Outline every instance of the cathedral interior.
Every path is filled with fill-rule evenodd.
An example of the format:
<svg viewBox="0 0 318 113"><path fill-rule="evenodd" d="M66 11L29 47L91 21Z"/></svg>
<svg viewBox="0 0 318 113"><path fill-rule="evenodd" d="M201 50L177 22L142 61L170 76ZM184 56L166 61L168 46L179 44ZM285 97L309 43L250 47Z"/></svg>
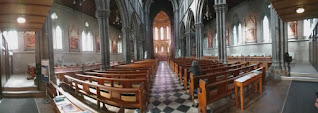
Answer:
<svg viewBox="0 0 318 113"><path fill-rule="evenodd" d="M318 113L318 0L0 0L0 113Z"/></svg>

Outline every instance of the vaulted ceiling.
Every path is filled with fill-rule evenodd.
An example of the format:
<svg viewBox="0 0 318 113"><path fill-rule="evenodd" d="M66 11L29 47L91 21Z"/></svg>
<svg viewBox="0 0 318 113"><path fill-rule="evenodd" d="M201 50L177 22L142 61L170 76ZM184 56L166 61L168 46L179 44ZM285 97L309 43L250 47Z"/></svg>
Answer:
<svg viewBox="0 0 318 113"><path fill-rule="evenodd" d="M212 17L213 18L209 18L209 20L203 18L203 23L206 24L210 22L211 20L215 18L216 14L215 15L214 4L214 0L205 0L204 6L203 9L203 17L208 10L209 12ZM228 9L231 9L236 6L245 1L247 0L227 0ZM207 11L207 7L208 5L208 9Z"/></svg>
<svg viewBox="0 0 318 113"><path fill-rule="evenodd" d="M69 7L73 9L84 13L91 16L95 17L96 8L95 4L95 0L54 0L54 4L55 3ZM170 16L168 17L173 18L173 10L172 5L170 0L153 0L150 11L150 18L152 22L154 18L160 11L164 11ZM110 5L111 15L109 21L111 26L118 27L116 28L121 29L122 26L120 22L116 22L116 18L119 17L120 19L120 16L118 8L115 2L115 0L110 0ZM209 10L210 14L211 12L212 19L206 20L208 19L204 19L203 21L205 25L206 23L210 22L214 17L215 19L215 13L213 5L214 5L214 0L206 0L205 3L203 10L203 13L206 13L207 9L206 8L208 4ZM230 9L245 1L246 0L227 0L228 8ZM144 4L147 0L142 0ZM173 21L173 19L170 20ZM83 1L85 2L80 2Z"/></svg>
<svg viewBox="0 0 318 113"><path fill-rule="evenodd" d="M95 17L96 8L95 1L96 0L55 0L54 3L55 3L69 7L73 9L84 13L93 17ZM115 0L110 0L110 7L111 13L109 19L110 25L115 27L119 29L121 29L122 26L120 22L115 22L117 17L120 19L120 14L117 6Z"/></svg>

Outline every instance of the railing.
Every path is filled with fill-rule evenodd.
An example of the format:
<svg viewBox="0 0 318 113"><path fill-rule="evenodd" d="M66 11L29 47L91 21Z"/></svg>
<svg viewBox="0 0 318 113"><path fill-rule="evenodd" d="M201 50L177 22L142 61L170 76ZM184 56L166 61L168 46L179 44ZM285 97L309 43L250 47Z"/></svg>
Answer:
<svg viewBox="0 0 318 113"><path fill-rule="evenodd" d="M316 21L315 26L313 29L309 38L310 39L309 44L309 60L310 62L317 71L318 69L318 46L317 48L318 44L318 25Z"/></svg>

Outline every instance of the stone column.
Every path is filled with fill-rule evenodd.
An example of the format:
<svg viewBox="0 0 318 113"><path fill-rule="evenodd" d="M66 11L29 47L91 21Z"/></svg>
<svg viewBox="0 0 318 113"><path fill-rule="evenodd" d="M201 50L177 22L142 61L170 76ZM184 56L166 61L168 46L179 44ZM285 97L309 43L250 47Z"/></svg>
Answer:
<svg viewBox="0 0 318 113"><path fill-rule="evenodd" d="M47 17L46 23L44 24L45 28L44 37L42 37L44 44L46 44L46 49L44 53L45 54L43 59L49 59L49 60L50 80L55 83L56 83L56 79L54 65L54 57L53 40L53 30L52 32L53 28L52 23L53 23L51 18L49 17L51 16ZM50 16L52 13L52 11L50 11Z"/></svg>
<svg viewBox="0 0 318 113"><path fill-rule="evenodd" d="M174 37L175 41L175 51L172 50L174 49L171 49L172 51L169 52L173 53L175 54L171 54L175 56L173 57L181 57L179 56L178 56L178 52L180 48L179 35L179 22L178 24L179 16L179 10L177 9L175 10L174 11L174 32L175 36L174 34L175 38Z"/></svg>
<svg viewBox="0 0 318 113"><path fill-rule="evenodd" d="M202 30L203 24L201 23L196 23L195 26L196 32L196 36L195 34L196 38L196 58L200 60L202 55L203 55L203 48L202 44L203 46L202 41Z"/></svg>
<svg viewBox="0 0 318 113"><path fill-rule="evenodd" d="M137 35L136 34L133 40L134 44L134 58L135 60L139 60L139 51L138 46L139 46L137 38L138 40L139 36Z"/></svg>
<svg viewBox="0 0 318 113"><path fill-rule="evenodd" d="M44 23L42 28L40 31L36 31L35 38L35 58L37 69L36 67L37 81L39 89L40 90L45 90L45 84L46 83L42 82L41 68L41 63L42 59L48 59L49 61L49 77L51 82L56 83L57 80L55 75L54 64L54 58L53 39L53 32L52 19L48 16L46 19L45 23ZM49 15L51 14L52 14L52 11L50 11Z"/></svg>
<svg viewBox="0 0 318 113"><path fill-rule="evenodd" d="M185 56L185 52L184 49L185 51L184 47L185 48L183 36L182 38L181 36L179 40L180 44L181 56L179 57L184 57ZM180 35L181 35L181 34L180 33Z"/></svg>
<svg viewBox="0 0 318 113"><path fill-rule="evenodd" d="M36 31L35 34L35 65L36 63L35 71L36 77L35 81L38 87L39 85L40 87L41 75L41 57L42 59L41 54L41 37L42 31Z"/></svg>
<svg viewBox="0 0 318 113"><path fill-rule="evenodd" d="M186 57L189 58L191 57L191 41L190 43L191 39L191 34L192 33L188 32L186 34L185 32L186 38Z"/></svg>
<svg viewBox="0 0 318 113"><path fill-rule="evenodd" d="M143 60L144 58L143 57L143 53L144 49L143 51L144 46L143 48L144 45L142 40L138 40L138 45L139 49L138 47L139 51L138 56L139 54L138 60Z"/></svg>
<svg viewBox="0 0 318 113"><path fill-rule="evenodd" d="M227 7L226 0L219 0L221 1L215 0L215 4L214 6L216 13L216 27L218 42L218 58L219 62L227 63L227 53L226 36L226 20L225 16L227 11Z"/></svg>
<svg viewBox="0 0 318 113"><path fill-rule="evenodd" d="M100 9L96 11L96 16L98 21L99 29L100 44L100 52L101 56L102 70L106 70L106 69L110 68L110 60L109 39L109 20L110 10L100 10Z"/></svg>
<svg viewBox="0 0 318 113"><path fill-rule="evenodd" d="M130 39L131 29L128 27L124 27L123 29L122 27L123 39L123 46L122 44L123 48L123 57L127 64L130 64L131 62L130 47Z"/></svg>
<svg viewBox="0 0 318 113"><path fill-rule="evenodd" d="M270 24L271 24L270 29L271 29L272 45L272 64L269 71L270 77L272 77L274 79L281 79L282 74L283 75L286 75L286 72L284 63L284 53L288 51L288 46L287 23L282 21L278 16L274 8L271 8L270 11L271 15L271 19Z"/></svg>
<svg viewBox="0 0 318 113"><path fill-rule="evenodd" d="M145 48L148 48L146 49L148 56L147 54L148 59L153 58L154 56L154 52L153 41L153 37L151 33L153 32L152 30L152 26L150 22L149 11L148 9L147 11L145 11L145 35L146 36L145 39Z"/></svg>

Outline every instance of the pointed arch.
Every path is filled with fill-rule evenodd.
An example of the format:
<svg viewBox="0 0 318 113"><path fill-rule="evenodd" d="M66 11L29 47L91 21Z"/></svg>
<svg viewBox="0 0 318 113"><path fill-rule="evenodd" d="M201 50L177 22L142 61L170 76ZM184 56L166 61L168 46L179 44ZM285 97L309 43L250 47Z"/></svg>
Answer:
<svg viewBox="0 0 318 113"><path fill-rule="evenodd" d="M270 42L270 35L269 24L269 20L267 16L265 15L263 19L263 23L262 21L263 27L263 36L264 42Z"/></svg>

